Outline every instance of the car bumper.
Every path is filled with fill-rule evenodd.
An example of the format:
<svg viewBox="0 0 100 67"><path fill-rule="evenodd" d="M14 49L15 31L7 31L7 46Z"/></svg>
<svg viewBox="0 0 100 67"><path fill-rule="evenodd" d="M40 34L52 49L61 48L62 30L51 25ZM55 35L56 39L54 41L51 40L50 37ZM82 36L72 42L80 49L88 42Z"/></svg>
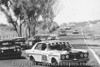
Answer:
<svg viewBox="0 0 100 67"><path fill-rule="evenodd" d="M59 64L64 65L70 65L68 64L73 65L78 65L78 63L87 63L89 60L89 58L85 58L87 59L83 59L73 60L60 60Z"/></svg>
<svg viewBox="0 0 100 67"><path fill-rule="evenodd" d="M0 53L0 58L12 57L16 57L21 56L22 52L13 52L11 53Z"/></svg>

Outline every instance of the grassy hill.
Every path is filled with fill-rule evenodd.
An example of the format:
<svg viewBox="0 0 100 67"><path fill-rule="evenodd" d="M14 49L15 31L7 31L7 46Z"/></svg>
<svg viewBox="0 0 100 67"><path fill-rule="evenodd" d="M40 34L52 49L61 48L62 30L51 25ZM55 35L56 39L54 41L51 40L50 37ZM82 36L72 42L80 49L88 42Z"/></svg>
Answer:
<svg viewBox="0 0 100 67"><path fill-rule="evenodd" d="M98 24L93 24L91 28L90 26L90 28L95 34L100 35L100 22L96 23Z"/></svg>
<svg viewBox="0 0 100 67"><path fill-rule="evenodd" d="M18 36L15 30L14 31L14 27L12 25L8 25L0 24L0 39L11 39ZM36 34L45 34L55 31L55 30L58 26L56 22L52 22L51 27L50 25L50 29L48 29L47 25L45 28L44 25L45 27L45 23L44 22L40 24L36 27ZM25 36L26 31L25 33L24 29L22 29L22 33L23 31L22 35ZM44 26L44 29L43 28Z"/></svg>
<svg viewBox="0 0 100 67"><path fill-rule="evenodd" d="M14 28L12 26L2 25L0 23L0 40L2 40L11 39L18 36L16 32L15 30L14 32Z"/></svg>

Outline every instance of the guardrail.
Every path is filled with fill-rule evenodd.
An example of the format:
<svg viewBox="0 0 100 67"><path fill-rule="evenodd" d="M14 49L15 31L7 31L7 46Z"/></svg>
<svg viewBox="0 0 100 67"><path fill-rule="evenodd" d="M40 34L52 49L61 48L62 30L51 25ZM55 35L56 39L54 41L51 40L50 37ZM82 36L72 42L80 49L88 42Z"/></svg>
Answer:
<svg viewBox="0 0 100 67"><path fill-rule="evenodd" d="M12 34L10 35L0 35L0 40L3 40L12 39L18 36L17 34Z"/></svg>

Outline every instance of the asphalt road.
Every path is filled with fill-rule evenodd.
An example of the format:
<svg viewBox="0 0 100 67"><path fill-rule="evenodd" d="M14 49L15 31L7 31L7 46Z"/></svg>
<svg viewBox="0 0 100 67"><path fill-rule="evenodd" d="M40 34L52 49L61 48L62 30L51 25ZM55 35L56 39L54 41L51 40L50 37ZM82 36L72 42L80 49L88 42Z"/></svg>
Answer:
<svg viewBox="0 0 100 67"><path fill-rule="evenodd" d="M32 64L32 62L22 57L23 58L10 59L6 59L0 60L0 67L49 67L47 66L36 65ZM84 67L100 67L100 66L97 61L95 57L93 55L91 51L89 50L87 45L85 44L81 44L81 46L78 44L72 44L73 47L77 49L85 49L89 51L90 55L89 58L90 56L90 61L86 64L88 65ZM83 42L85 41L81 40L77 40L79 41L75 40L70 40L70 43L73 43L77 41L78 43L78 41L82 43Z"/></svg>
<svg viewBox="0 0 100 67"><path fill-rule="evenodd" d="M83 49L88 50L90 55L89 54L90 60L87 64L87 66L82 66L85 67L100 67L100 65L99 65L97 60L93 54L89 49L88 47L89 47L85 41L83 36L80 34L76 35L71 35L68 37L66 36L67 37L63 36L65 37L59 37L63 40L66 40L70 42L75 49ZM13 59L4 59L0 60L0 67L51 67L49 66L35 65L34 66L34 62L33 64L32 62L28 60L23 57L19 58ZM74 38L74 37L78 39L71 39L70 37ZM22 56L24 55L23 53ZM78 38L78 37L79 37L80 38Z"/></svg>

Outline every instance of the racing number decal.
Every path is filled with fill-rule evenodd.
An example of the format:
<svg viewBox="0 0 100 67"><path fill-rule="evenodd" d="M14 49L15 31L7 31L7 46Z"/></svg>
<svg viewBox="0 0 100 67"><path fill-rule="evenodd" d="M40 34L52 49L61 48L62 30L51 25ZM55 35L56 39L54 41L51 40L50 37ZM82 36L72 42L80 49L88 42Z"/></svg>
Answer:
<svg viewBox="0 0 100 67"><path fill-rule="evenodd" d="M42 55L42 59L43 61L47 61L47 56L46 55Z"/></svg>

